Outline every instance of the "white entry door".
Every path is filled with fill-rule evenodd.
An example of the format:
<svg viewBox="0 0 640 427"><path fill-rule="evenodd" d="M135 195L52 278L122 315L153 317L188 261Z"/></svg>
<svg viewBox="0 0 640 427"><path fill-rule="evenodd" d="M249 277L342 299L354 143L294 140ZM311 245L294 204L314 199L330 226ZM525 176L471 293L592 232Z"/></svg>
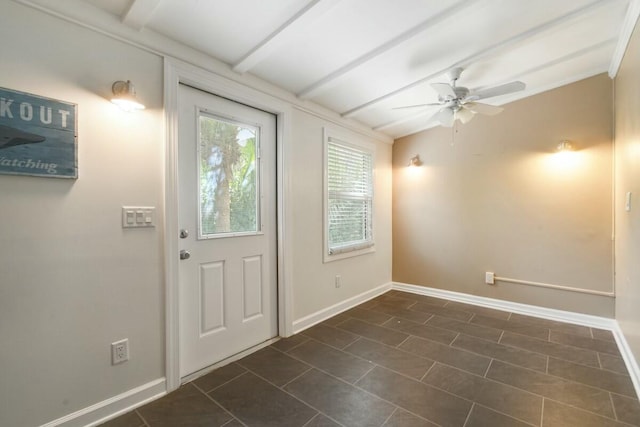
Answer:
<svg viewBox="0 0 640 427"><path fill-rule="evenodd" d="M186 376L276 336L277 332L276 209L276 116L181 84L179 98L179 183L180 265L179 269L180 305L180 376Z"/></svg>

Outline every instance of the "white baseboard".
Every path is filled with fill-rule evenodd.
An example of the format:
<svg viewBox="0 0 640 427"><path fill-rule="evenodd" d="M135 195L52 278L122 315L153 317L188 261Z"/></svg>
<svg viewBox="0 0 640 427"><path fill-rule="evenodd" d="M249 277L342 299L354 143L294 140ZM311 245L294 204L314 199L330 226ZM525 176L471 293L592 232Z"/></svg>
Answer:
<svg viewBox="0 0 640 427"><path fill-rule="evenodd" d="M614 319L554 309L496 299L451 291L397 282L393 282L392 289L430 296L481 306L503 311L507 311L541 318L609 330L613 331L617 323Z"/></svg>
<svg viewBox="0 0 640 427"><path fill-rule="evenodd" d="M354 307L386 292L391 289L392 285L391 283L387 283L338 303L297 320L293 321L293 330L294 334L298 333L342 312Z"/></svg>
<svg viewBox="0 0 640 427"><path fill-rule="evenodd" d="M530 305L461 293L398 282L392 282L391 289L451 300L489 308L537 317L541 318L608 330L612 332L627 368L637 394L640 398L640 368L616 320L602 317Z"/></svg>
<svg viewBox="0 0 640 427"><path fill-rule="evenodd" d="M41 426L42 427L55 427L59 426L68 427L88 427L95 426L130 411L151 401L160 398L166 394L166 383L165 378L161 378L135 388L128 391L55 420Z"/></svg>
<svg viewBox="0 0 640 427"><path fill-rule="evenodd" d="M635 388L637 397L640 397L640 368L636 359L617 321L616 326L612 331L619 349Z"/></svg>

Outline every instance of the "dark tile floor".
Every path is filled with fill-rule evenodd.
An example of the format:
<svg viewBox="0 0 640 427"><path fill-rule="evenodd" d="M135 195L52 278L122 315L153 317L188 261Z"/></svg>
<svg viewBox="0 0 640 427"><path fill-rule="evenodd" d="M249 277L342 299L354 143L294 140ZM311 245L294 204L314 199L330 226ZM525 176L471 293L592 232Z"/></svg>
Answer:
<svg viewBox="0 0 640 427"><path fill-rule="evenodd" d="M607 331L520 315L429 297L394 291L385 294L287 339L281 340L251 355L199 378L167 396L107 423L104 427L219 426L428 426L501 427L506 426L579 427L640 426L640 406L631 381L611 333Z"/></svg>

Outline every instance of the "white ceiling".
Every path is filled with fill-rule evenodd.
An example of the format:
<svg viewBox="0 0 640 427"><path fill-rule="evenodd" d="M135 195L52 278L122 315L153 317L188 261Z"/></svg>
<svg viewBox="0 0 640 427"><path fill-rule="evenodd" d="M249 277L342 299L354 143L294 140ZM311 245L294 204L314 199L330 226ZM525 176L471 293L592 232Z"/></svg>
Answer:
<svg viewBox="0 0 640 427"><path fill-rule="evenodd" d="M248 72L293 93L397 138L436 124L427 120L435 110L393 110L398 106L437 102L437 93L428 85L433 82L447 82L446 71L455 65L465 68L458 84L471 88L492 86L518 79L527 84L527 90L515 94L482 100L490 104L499 105L606 71L610 68L631 0L86 0L82 0L113 15L125 25L143 31L152 30L223 61L237 72ZM52 8L59 0L48 0Z"/></svg>

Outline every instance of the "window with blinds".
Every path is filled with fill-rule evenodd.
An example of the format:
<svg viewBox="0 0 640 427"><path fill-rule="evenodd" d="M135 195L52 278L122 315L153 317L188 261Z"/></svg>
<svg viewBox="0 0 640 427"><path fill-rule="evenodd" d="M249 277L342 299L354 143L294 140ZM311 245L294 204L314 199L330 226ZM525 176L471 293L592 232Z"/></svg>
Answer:
<svg viewBox="0 0 640 427"><path fill-rule="evenodd" d="M369 151L330 137L326 141L326 181L327 247L329 256L373 247L373 153Z"/></svg>

